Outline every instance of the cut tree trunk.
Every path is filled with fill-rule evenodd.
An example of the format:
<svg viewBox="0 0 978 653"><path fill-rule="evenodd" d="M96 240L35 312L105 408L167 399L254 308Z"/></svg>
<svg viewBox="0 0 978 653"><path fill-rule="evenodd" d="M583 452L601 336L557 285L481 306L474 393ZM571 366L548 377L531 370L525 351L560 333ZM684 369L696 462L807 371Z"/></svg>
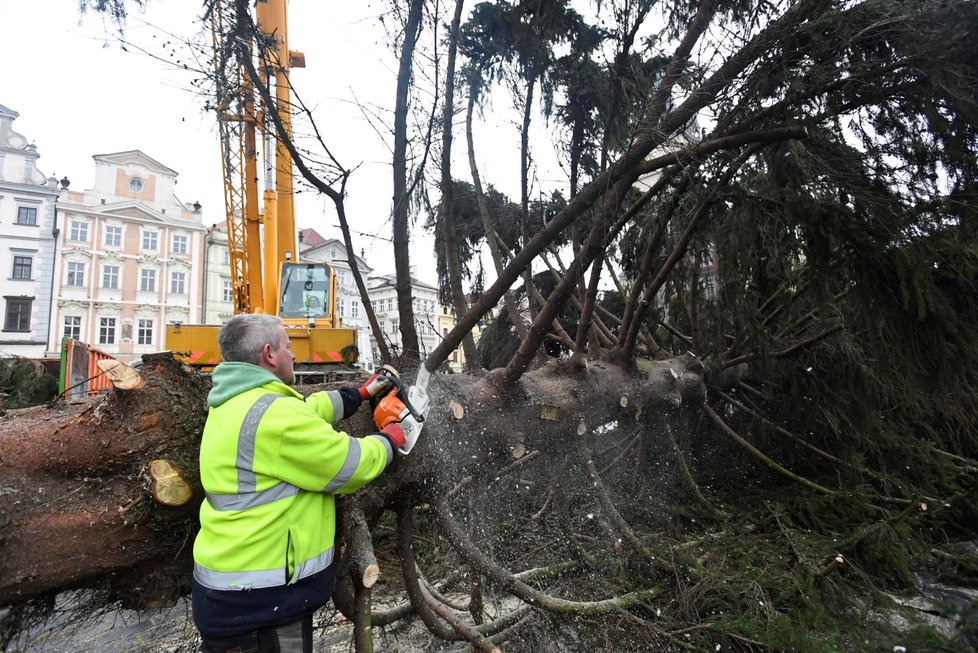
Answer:
<svg viewBox="0 0 978 653"><path fill-rule="evenodd" d="M9 412L0 419L0 494L5 496L0 512L0 606L72 587L106 586L129 607L167 604L188 591L192 545L202 493L198 471L198 442L206 416L209 379L181 365L165 354L144 357L142 388L121 390L79 403L62 403ZM432 407L416 449L391 472L356 495L368 523L395 499L410 496L416 503L444 495L463 480L484 478L530 451L561 453L576 440L613 421L641 420L684 404L700 405L704 387L697 361L676 359L653 363L632 374L602 361L579 366L560 361L526 374L517 386L500 392L494 375L437 375L431 382ZM359 436L375 430L367 407L338 426ZM371 584L377 572L362 551L356 567L360 587Z"/></svg>
<svg viewBox="0 0 978 653"><path fill-rule="evenodd" d="M172 582L146 582L144 568L170 569L175 558L188 564L201 493L197 463L198 440L206 414L205 398L209 383L206 378L186 369L167 355L144 356L141 387L114 392L79 403L63 403L8 412L0 421L0 493L4 498L0 512L0 603L7 604L42 593L107 580L127 605L142 606L173 600L185 591L190 578L174 578ZM154 500L154 494L168 498Z"/></svg>

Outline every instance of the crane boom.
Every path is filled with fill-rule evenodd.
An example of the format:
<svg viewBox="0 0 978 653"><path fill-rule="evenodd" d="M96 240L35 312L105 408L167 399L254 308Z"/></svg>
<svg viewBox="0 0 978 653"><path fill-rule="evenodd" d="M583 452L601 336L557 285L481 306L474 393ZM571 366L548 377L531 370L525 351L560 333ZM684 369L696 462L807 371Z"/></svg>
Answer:
<svg viewBox="0 0 978 653"><path fill-rule="evenodd" d="M264 304L260 242L260 219L257 198L257 152L255 132L258 122L253 86L240 61L241 56L251 56L251 44L244 40L226 41L233 25L241 25L240 5L232 1L214 4L210 20L214 56L213 61L216 100L215 106L221 151L229 256L235 313L263 312Z"/></svg>
<svg viewBox="0 0 978 653"><path fill-rule="evenodd" d="M331 266L323 262L299 262L294 202L293 162L281 134L290 139L293 108L289 75L290 67L304 67L304 55L288 50L286 0L258 0L254 20L246 0L215 0L208 15L213 47L213 74L218 131L220 141L234 313L265 313L281 316L288 330L299 367L356 363L356 330L343 328L337 310L337 278ZM190 365L209 366L218 362L217 327L204 325L167 327L167 346L181 354ZM259 161L264 173L260 178Z"/></svg>

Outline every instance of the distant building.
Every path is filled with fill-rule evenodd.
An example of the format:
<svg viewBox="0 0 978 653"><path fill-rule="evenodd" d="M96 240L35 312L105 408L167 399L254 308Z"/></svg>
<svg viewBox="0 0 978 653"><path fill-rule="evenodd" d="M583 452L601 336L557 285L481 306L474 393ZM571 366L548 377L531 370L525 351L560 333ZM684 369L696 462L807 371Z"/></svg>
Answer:
<svg viewBox="0 0 978 653"><path fill-rule="evenodd" d="M440 343L443 337L454 325L454 318L448 319L452 314L450 309L439 305L438 289L412 277L412 301L415 318L415 325L419 339L420 356L423 361ZM394 274L372 278L368 287L368 294L388 346L393 353L401 351L400 320L397 303L396 280ZM379 350L371 333L371 346L374 351L374 359L379 360ZM461 363L461 352L456 352L452 368Z"/></svg>
<svg viewBox="0 0 978 653"><path fill-rule="evenodd" d="M55 304L49 332L48 353L57 354L63 336L79 339L125 361L162 349L165 323L195 323L201 320L203 274L201 268L205 231L199 204L185 204L175 196L176 172L138 150L95 155L96 177L94 188L81 192L67 191L59 201L58 217L60 233L55 269Z"/></svg>
<svg viewBox="0 0 978 653"><path fill-rule="evenodd" d="M345 327L358 329L358 347L361 364L380 361L378 357L372 357L372 350L369 323L362 305L360 294L356 285L345 244L339 240L324 238L312 228L299 230L299 261L327 262L332 265L338 278L337 311ZM361 256L355 256L356 265L365 284L368 284L369 275L373 270Z"/></svg>
<svg viewBox="0 0 978 653"><path fill-rule="evenodd" d="M214 225L207 230L203 248L203 267L204 285L202 305L202 323L216 325L222 324L232 317L234 309L230 258L228 244L227 221Z"/></svg>
<svg viewBox="0 0 978 653"><path fill-rule="evenodd" d="M2 321L0 333L0 356L44 357L46 348L53 288L56 239L56 204L60 189L55 177L48 178L37 169L38 154L34 145L11 127L20 114L0 104L0 266Z"/></svg>
<svg viewBox="0 0 978 653"><path fill-rule="evenodd" d="M453 330L457 322L454 312L450 307L443 305L439 305L437 324L438 332L440 336L439 342L447 337L449 332ZM449 356L448 361L449 367L456 372L460 372L464 366L465 359L462 347L460 346L453 351ZM473 330L473 337L477 339L477 332Z"/></svg>

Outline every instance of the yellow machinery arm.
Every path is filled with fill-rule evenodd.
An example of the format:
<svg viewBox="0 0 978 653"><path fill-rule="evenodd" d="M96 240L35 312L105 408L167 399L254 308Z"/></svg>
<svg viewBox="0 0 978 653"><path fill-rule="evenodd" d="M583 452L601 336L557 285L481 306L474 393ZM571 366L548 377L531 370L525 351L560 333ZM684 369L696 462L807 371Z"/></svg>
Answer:
<svg viewBox="0 0 978 653"><path fill-rule="evenodd" d="M263 104L248 72L249 67L259 72L261 85L270 90L279 124L290 138L292 109L289 76L290 67L304 67L304 55L288 51L286 0L261 0L257 2L256 22L252 21L243 1L226 0L215 3L210 19L214 50L214 75L217 98L216 107L220 136L235 312L258 312L275 313L280 300L276 292L281 282L279 263L297 260L297 233L294 215L292 159L278 134L274 119L260 108ZM264 155L264 191L259 205L259 148ZM258 48L257 39L266 46Z"/></svg>
<svg viewBox="0 0 978 653"><path fill-rule="evenodd" d="M356 331L342 328L337 313L337 276L327 263L300 263L293 203L293 162L278 129L291 139L292 106L289 67L304 67L304 55L288 50L286 0L258 0L254 19L245 0L216 0L209 15L214 57L215 108L220 138L234 313L263 313L279 315L286 324L300 365L356 363ZM204 367L218 363L215 325L176 325L167 328L167 347L184 355L185 362ZM259 160L264 174L259 178Z"/></svg>
<svg viewBox="0 0 978 653"><path fill-rule="evenodd" d="M293 163L279 131L291 138L292 105L289 72L291 67L304 67L304 54L288 50L286 0L258 0L254 22L244 1L222 0L214 4L210 20L214 51L214 76L217 99L216 106L220 136L235 312L259 312L281 314L282 286L286 282L284 266L298 261L298 247L293 198L294 194ZM259 184L258 159L263 162L263 183ZM260 86L266 93L258 93L254 83L256 75ZM329 326L336 326L336 316L329 312L333 318ZM259 205L259 188L264 191Z"/></svg>

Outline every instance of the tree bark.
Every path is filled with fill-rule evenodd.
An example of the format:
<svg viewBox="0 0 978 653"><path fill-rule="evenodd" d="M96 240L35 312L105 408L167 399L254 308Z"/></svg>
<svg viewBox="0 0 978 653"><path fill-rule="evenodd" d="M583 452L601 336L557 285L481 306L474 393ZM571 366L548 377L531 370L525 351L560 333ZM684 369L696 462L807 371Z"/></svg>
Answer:
<svg viewBox="0 0 978 653"><path fill-rule="evenodd" d="M51 592L108 583L127 606L144 607L173 601L188 591L192 545L202 493L198 472L197 449L206 413L207 377L182 367L165 353L148 357L142 371L146 386L138 390L113 392L84 402L9 411L0 421L0 484L7 499L0 510L0 536L4 545L0 562L0 606ZM571 375L559 360L529 373L503 395L489 377L438 375L431 380L432 406L421 438L411 455L400 460L396 469L356 494L367 521L410 489L416 505L444 495L466 477L485 478L529 450L562 457L570 432L586 438L604 424L686 404L697 406L704 391L699 370L683 359L672 359L631 375L615 365L597 362ZM153 499L149 463L164 458L193 491L191 500L178 507ZM348 547L357 558L349 565L355 586L373 579L368 539L361 528L349 528L359 544ZM339 427L359 436L374 431L369 410L363 409ZM147 569L159 569L156 585L145 582Z"/></svg>
<svg viewBox="0 0 978 653"><path fill-rule="evenodd" d="M441 199L438 224L442 234L442 241L453 307L456 315L463 315L469 310L462 285L458 246L455 239L455 231L453 199L453 185L451 169L451 154L453 138L456 57L458 48L459 26L464 0L456 0L455 9L450 29L442 130L441 183ZM478 368L478 356L473 336L468 332L462 341L466 369L473 370Z"/></svg>
<svg viewBox="0 0 978 653"><path fill-rule="evenodd" d="M50 591L107 580L112 589L125 603L138 606L165 603L183 595L189 586L190 543L196 530L197 509L202 498L197 462L197 447L206 413L205 394L209 385L206 377L188 371L167 355L144 356L143 388L116 391L82 403L58 404L9 412L0 422L0 482L5 497L0 512L0 533L3 554L0 558L0 603L7 604ZM161 480L154 473L186 486L192 495L175 503L157 499ZM175 570L166 583L147 583L146 572L153 568Z"/></svg>
<svg viewBox="0 0 978 653"><path fill-rule="evenodd" d="M407 183L407 120L414 51L420 34L424 0L411 0L405 25L398 72L394 116L393 183L393 239L398 307L402 345L401 354L406 361L419 361L420 351L412 301L412 285L409 249L409 195Z"/></svg>

